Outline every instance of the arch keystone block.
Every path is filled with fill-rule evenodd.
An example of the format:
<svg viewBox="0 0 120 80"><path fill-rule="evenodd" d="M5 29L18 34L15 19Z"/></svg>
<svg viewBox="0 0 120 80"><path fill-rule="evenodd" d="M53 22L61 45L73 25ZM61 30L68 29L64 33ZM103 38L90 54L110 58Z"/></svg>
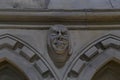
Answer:
<svg viewBox="0 0 120 80"><path fill-rule="evenodd" d="M31 60L31 59L35 54L35 53L26 47L23 47L20 53L20 54L26 58L26 59Z"/></svg>
<svg viewBox="0 0 120 80"><path fill-rule="evenodd" d="M77 72L75 73L79 74L81 70L84 66L85 62L79 59L76 63L72 69L72 71Z"/></svg>
<svg viewBox="0 0 120 80"><path fill-rule="evenodd" d="M120 45L120 41L112 38L108 38L110 39L107 39L101 42L105 47L106 47L112 44L116 45Z"/></svg>
<svg viewBox="0 0 120 80"><path fill-rule="evenodd" d="M44 63L40 60L39 60L35 63L34 67L35 66L38 71L42 74L43 74L49 71L49 70Z"/></svg>

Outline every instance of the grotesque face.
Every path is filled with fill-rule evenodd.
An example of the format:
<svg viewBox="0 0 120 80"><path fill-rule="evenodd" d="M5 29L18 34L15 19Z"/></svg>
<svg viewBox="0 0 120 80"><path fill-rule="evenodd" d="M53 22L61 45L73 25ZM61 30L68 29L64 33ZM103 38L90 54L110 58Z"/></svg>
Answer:
<svg viewBox="0 0 120 80"><path fill-rule="evenodd" d="M49 31L48 38L48 51L50 52L48 52L50 56L54 62L54 63L60 65L58 64L62 64L65 63L68 57L69 51L69 45L70 47L69 42L69 34L67 28L66 28L62 25L56 25L52 27L51 27Z"/></svg>
<svg viewBox="0 0 120 80"><path fill-rule="evenodd" d="M64 54L68 48L69 44L69 38L68 31L64 26L60 25L56 26L55 26L50 29L50 35L49 33L50 37L49 35L50 39L50 43L54 52L57 54Z"/></svg>

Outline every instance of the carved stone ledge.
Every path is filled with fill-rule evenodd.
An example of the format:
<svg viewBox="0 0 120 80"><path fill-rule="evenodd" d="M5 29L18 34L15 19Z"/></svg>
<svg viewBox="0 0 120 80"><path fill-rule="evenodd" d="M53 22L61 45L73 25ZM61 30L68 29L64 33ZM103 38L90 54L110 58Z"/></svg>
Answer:
<svg viewBox="0 0 120 80"><path fill-rule="evenodd" d="M106 26L105 30L106 29L108 29L109 25L111 30L112 29L115 28L110 25L112 25L112 23L115 27L116 29L116 26L118 27L119 26L118 23L119 25L120 19L120 13L119 9L118 11L99 11L91 12L93 11L88 12L84 11L81 11L77 10L79 11L67 10L63 11L57 10L59 11L53 10L35 10L37 11L29 10L31 11L27 10L25 11L23 10L19 11L21 10L16 11L18 10L11 10L5 11L7 10L1 10L0 13L0 21L4 22L5 23L10 22L8 23L12 23L17 22L19 24L23 24L23 22L27 24L31 24L31 22L37 24L35 23L40 24L59 24L57 23L62 24L68 24L66 25L75 24L79 24L86 25L87 23L87 27L94 27L96 29L98 26L96 25L101 24L103 24L103 27L101 28L101 25L99 25L100 30L101 29L104 29L104 26ZM82 28L77 27L80 29ZM114 25L116 24L118 25ZM88 25L89 24L91 25ZM105 25L106 24L108 25Z"/></svg>

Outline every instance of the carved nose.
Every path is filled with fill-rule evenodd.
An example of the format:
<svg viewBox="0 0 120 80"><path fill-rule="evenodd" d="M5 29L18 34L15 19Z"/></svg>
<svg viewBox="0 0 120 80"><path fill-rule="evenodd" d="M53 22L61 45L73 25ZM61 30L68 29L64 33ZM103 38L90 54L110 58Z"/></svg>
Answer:
<svg viewBox="0 0 120 80"><path fill-rule="evenodd" d="M58 34L58 40L62 40L62 38L63 40L62 35L60 31Z"/></svg>
<svg viewBox="0 0 120 80"><path fill-rule="evenodd" d="M60 34L59 33L58 40L63 40L63 36Z"/></svg>
<svg viewBox="0 0 120 80"><path fill-rule="evenodd" d="M58 40L61 40L64 39L60 36L59 35Z"/></svg>
<svg viewBox="0 0 120 80"><path fill-rule="evenodd" d="M62 35L60 31L58 34L60 37Z"/></svg>

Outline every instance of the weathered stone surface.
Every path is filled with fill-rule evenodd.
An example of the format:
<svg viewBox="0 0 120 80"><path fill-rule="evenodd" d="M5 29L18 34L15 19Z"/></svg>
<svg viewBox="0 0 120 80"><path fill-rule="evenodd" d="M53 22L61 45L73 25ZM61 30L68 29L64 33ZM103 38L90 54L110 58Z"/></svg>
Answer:
<svg viewBox="0 0 120 80"><path fill-rule="evenodd" d="M34 9L32 8L37 9L42 9L47 8L47 6L49 2L49 0L1 0L0 3L0 9Z"/></svg>
<svg viewBox="0 0 120 80"><path fill-rule="evenodd" d="M37 10L42 9L48 9L46 8L51 9L64 9L62 10L66 9L68 10L72 10L75 9L73 10L86 9L118 9L120 8L119 3L120 3L119 0L88 0L90 1L86 0L68 0L70 1L64 0L1 0L0 3L0 9L33 9L31 10L36 9L34 10L39 9Z"/></svg>
<svg viewBox="0 0 120 80"><path fill-rule="evenodd" d="M15 67L19 69L23 74L31 80L91 80L94 75L98 71L109 62L112 61L116 62L118 65L120 62L120 11L114 9L118 8L119 1L115 0L114 1L110 0L68 0L70 1L62 0L51 0L47 9L47 5L49 1L45 2L45 0L8 0L10 1L5 0L1 0L0 7L1 11L0 12L0 68L4 66L2 62L5 60ZM65 64L60 67L53 64L58 61L58 64ZM54 28L48 29L53 26L56 25ZM112 76L112 80L117 80L115 79ZM29 10L23 10L27 8ZM116 72L116 70L110 72ZM8 10L9 9L15 9L13 10ZM67 34L69 30L69 35ZM4 72L4 68L2 71ZM0 72L1 74L1 69Z"/></svg>
<svg viewBox="0 0 120 80"><path fill-rule="evenodd" d="M64 1L66 0L51 0L50 5L49 3L49 8L52 9L52 8L55 9L112 9L112 6L110 1L108 0L72 0L66 1L68 0Z"/></svg>
<svg viewBox="0 0 120 80"><path fill-rule="evenodd" d="M114 9L120 9L120 0L110 0L112 5Z"/></svg>

